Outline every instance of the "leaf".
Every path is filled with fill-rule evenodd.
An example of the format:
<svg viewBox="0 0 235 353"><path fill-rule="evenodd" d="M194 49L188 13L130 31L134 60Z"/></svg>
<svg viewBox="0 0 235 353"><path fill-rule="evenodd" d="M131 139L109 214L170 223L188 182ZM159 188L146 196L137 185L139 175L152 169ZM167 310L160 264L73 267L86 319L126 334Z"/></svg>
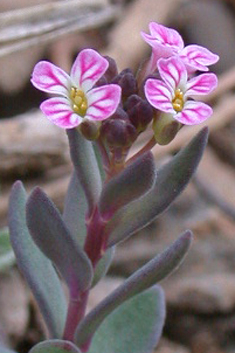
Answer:
<svg viewBox="0 0 235 353"><path fill-rule="evenodd" d="M15 253L18 265L25 277L36 299L49 331L51 337L62 337L64 326L66 318L67 308L66 300L57 274L51 262L38 248L33 241L27 228L26 221L25 207L27 195L21 182L18 181L13 185L10 197L9 212L9 226L11 243Z"/></svg>
<svg viewBox="0 0 235 353"><path fill-rule="evenodd" d="M208 132L208 128L203 128L192 140L191 142L158 171L156 181L154 186L149 192L139 199L128 205L116 213L107 225L105 229L106 236L108 239L107 246L111 246L127 238L154 220L154 218L166 209L183 190L186 186L194 173L200 161L207 142Z"/></svg>
<svg viewBox="0 0 235 353"><path fill-rule="evenodd" d="M64 222L75 242L77 242L82 247L83 247L87 231L85 222L87 209L87 203L84 192L78 179L75 172L73 172L69 185L67 193L65 200L64 212L62 217Z"/></svg>
<svg viewBox="0 0 235 353"><path fill-rule="evenodd" d="M99 168L97 162L96 156L91 142L87 141L75 128L73 129L68 129L67 132L69 140L71 158L78 178L82 186L87 199L89 215L91 213L95 205L99 198L102 187L102 183Z"/></svg>
<svg viewBox="0 0 235 353"><path fill-rule="evenodd" d="M5 229L0 230L0 272L6 270L14 264L16 259L15 258L14 252L11 245L10 241L9 232L7 228L3 228Z"/></svg>
<svg viewBox="0 0 235 353"><path fill-rule="evenodd" d="M114 255L115 249L115 247L112 247L107 250L102 258L100 259L95 268L94 275L93 279L92 286L93 287L105 276L110 266Z"/></svg>
<svg viewBox="0 0 235 353"><path fill-rule="evenodd" d="M74 240L67 229L58 210L52 202L42 190L38 187L36 187L29 197L26 206L26 216L27 224L33 239L42 252L55 264L75 296L80 292L87 290L91 283L93 272L90 261L85 253Z"/></svg>
<svg viewBox="0 0 235 353"><path fill-rule="evenodd" d="M151 353L158 342L161 335L165 317L165 303L163 291L159 286L155 286L134 297L123 304L111 314L105 320L96 333L92 341L89 353L125 353Z"/></svg>
<svg viewBox="0 0 235 353"><path fill-rule="evenodd" d="M121 285L103 300L92 310L90 312L78 326L75 335L75 342L80 347L89 342L92 337L105 318L113 311L127 300L136 295L151 287L167 276L180 265L189 248L192 241L192 234L190 231L186 231L170 246L162 253L154 258L137 271L131 276Z"/></svg>
<svg viewBox="0 0 235 353"><path fill-rule="evenodd" d="M101 194L98 205L101 215L105 219L109 219L118 209L122 207L146 193L153 185L155 178L155 171L154 158L151 152L147 152L140 157L126 168L116 176L113 177L104 187Z"/></svg>
<svg viewBox="0 0 235 353"><path fill-rule="evenodd" d="M81 352L77 346L71 342L70 341L60 340L47 340L42 342L41 342L34 346L29 352L30 353L81 353Z"/></svg>

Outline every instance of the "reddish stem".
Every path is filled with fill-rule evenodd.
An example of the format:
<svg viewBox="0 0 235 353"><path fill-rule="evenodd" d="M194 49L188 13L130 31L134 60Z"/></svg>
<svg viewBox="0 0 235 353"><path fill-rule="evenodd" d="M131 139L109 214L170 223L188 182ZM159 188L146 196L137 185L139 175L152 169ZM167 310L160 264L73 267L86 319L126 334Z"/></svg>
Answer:
<svg viewBox="0 0 235 353"><path fill-rule="evenodd" d="M126 166L131 164L133 162L140 156L144 153L152 149L157 143L154 136L153 136L139 151L128 160L127 159Z"/></svg>
<svg viewBox="0 0 235 353"><path fill-rule="evenodd" d="M70 297L69 305L67 315L65 327L63 338L65 340L74 341L74 337L75 331L79 323L84 317L86 309L89 292L89 290L87 290L79 295L77 298L75 298L71 296Z"/></svg>

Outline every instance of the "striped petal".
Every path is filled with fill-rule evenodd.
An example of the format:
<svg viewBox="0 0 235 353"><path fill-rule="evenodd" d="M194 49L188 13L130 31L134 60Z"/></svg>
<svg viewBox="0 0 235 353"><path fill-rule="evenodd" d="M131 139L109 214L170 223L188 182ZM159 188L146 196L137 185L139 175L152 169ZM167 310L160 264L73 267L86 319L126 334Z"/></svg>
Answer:
<svg viewBox="0 0 235 353"><path fill-rule="evenodd" d="M192 101L188 101L187 103L186 101L184 108L181 112L174 116L175 119L181 123L187 125L196 125L202 123L212 115L213 111L211 107L204 103Z"/></svg>
<svg viewBox="0 0 235 353"><path fill-rule="evenodd" d="M107 69L109 65L107 60L99 54L99 53L92 49L83 49L78 55L72 67L71 72L71 78L75 86L81 88L85 92L91 89L95 84L103 75Z"/></svg>
<svg viewBox="0 0 235 353"><path fill-rule="evenodd" d="M188 76L187 75L187 71L185 66L180 58L176 56L174 56L167 59L160 59L158 62L158 69L161 77L169 87L171 87L172 91L174 91L178 88L179 88L184 92L186 89L186 85Z"/></svg>
<svg viewBox="0 0 235 353"><path fill-rule="evenodd" d="M74 112L71 108L70 103L66 98L60 97L62 98L54 97L56 98L52 98L48 99L41 104L40 108L42 111L51 122L60 127L66 129L70 129L79 125L82 121L82 117L81 117L75 113Z"/></svg>
<svg viewBox="0 0 235 353"><path fill-rule="evenodd" d="M189 69L188 71L192 72L197 70L202 71L208 71L208 67L207 66L214 64L219 60L219 56L218 55L213 53L207 49L203 47L196 45L188 45L179 54L181 58Z"/></svg>
<svg viewBox="0 0 235 353"><path fill-rule="evenodd" d="M187 90L185 95L186 97L196 95L205 95L210 93L217 87L218 81L217 77L216 75L212 73L207 73L209 74L202 74L195 77L188 81L187 86Z"/></svg>
<svg viewBox="0 0 235 353"><path fill-rule="evenodd" d="M175 30L164 26L155 22L150 22L149 27L150 33L151 35L146 34L143 32L141 33L143 37L150 45L154 47L154 45L159 45L159 44L163 46L169 47L176 53L184 47L184 43L182 38L179 33Z"/></svg>
<svg viewBox="0 0 235 353"><path fill-rule="evenodd" d="M145 88L145 94L148 101L154 108L158 109L167 113L174 113L174 110L172 106L172 93L173 93L165 83L159 80L155 79L149 79L146 81Z"/></svg>
<svg viewBox="0 0 235 353"><path fill-rule="evenodd" d="M86 118L99 121L104 120L111 116L116 110L120 102L121 96L121 89L119 85L114 84L110 84L95 88L91 90L86 94L88 102L88 109L86 114Z"/></svg>
<svg viewBox="0 0 235 353"><path fill-rule="evenodd" d="M59 94L66 97L71 86L71 81L69 75L61 69L53 64L49 62L45 61L40 61L42 62L37 63L33 71L31 81L34 86L40 90L50 93L55 94Z"/></svg>

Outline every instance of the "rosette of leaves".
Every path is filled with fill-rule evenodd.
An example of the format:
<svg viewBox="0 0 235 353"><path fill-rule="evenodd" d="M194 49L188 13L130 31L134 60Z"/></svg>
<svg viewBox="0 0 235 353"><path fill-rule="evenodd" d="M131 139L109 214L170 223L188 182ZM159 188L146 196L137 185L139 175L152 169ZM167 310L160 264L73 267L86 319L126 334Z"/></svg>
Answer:
<svg viewBox="0 0 235 353"><path fill-rule="evenodd" d="M9 218L9 225L11 241L19 267L26 279L35 297L45 322L48 332L47 337L32 348L29 353L77 353L81 352L98 353L151 353L157 344L162 332L165 316L165 305L164 294L158 283L178 267L190 247L192 236L190 230L184 233L162 253L157 255L123 282L118 288L104 299L88 314L79 321L70 340L65 339L64 333L67 320L68 304L60 281L65 282L74 301L79 300L81 293L89 292L92 288L106 273L110 265L115 246L147 225L169 206L185 187L196 169L206 144L208 131L204 127L192 141L156 172L153 157L150 153L136 161L104 185L103 178L104 173L96 147L90 142L86 140L75 130L70 130L69 137L71 156L74 166L74 172L71 178L62 215L44 192L38 187L33 190L31 194L27 195L22 183L18 180L13 186L10 199ZM104 234L107 240L105 253L94 269L89 258L83 248L86 237L86 214L96 206L105 218ZM5 347L0 348L0 353L12 353L13 351Z"/></svg>

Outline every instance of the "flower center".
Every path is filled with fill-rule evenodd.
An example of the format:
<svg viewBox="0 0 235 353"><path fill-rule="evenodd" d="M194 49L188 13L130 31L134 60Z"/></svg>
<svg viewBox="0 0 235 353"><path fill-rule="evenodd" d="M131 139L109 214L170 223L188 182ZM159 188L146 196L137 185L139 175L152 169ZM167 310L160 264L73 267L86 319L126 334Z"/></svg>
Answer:
<svg viewBox="0 0 235 353"><path fill-rule="evenodd" d="M74 112L83 117L86 115L86 112L88 108L88 105L86 97L83 91L77 88L72 86L70 92L70 97L72 101L72 107L74 111Z"/></svg>
<svg viewBox="0 0 235 353"><path fill-rule="evenodd" d="M183 92L179 89L178 88L175 92L175 95L172 101L172 104L175 111L178 112L182 111L184 104L184 99Z"/></svg>

